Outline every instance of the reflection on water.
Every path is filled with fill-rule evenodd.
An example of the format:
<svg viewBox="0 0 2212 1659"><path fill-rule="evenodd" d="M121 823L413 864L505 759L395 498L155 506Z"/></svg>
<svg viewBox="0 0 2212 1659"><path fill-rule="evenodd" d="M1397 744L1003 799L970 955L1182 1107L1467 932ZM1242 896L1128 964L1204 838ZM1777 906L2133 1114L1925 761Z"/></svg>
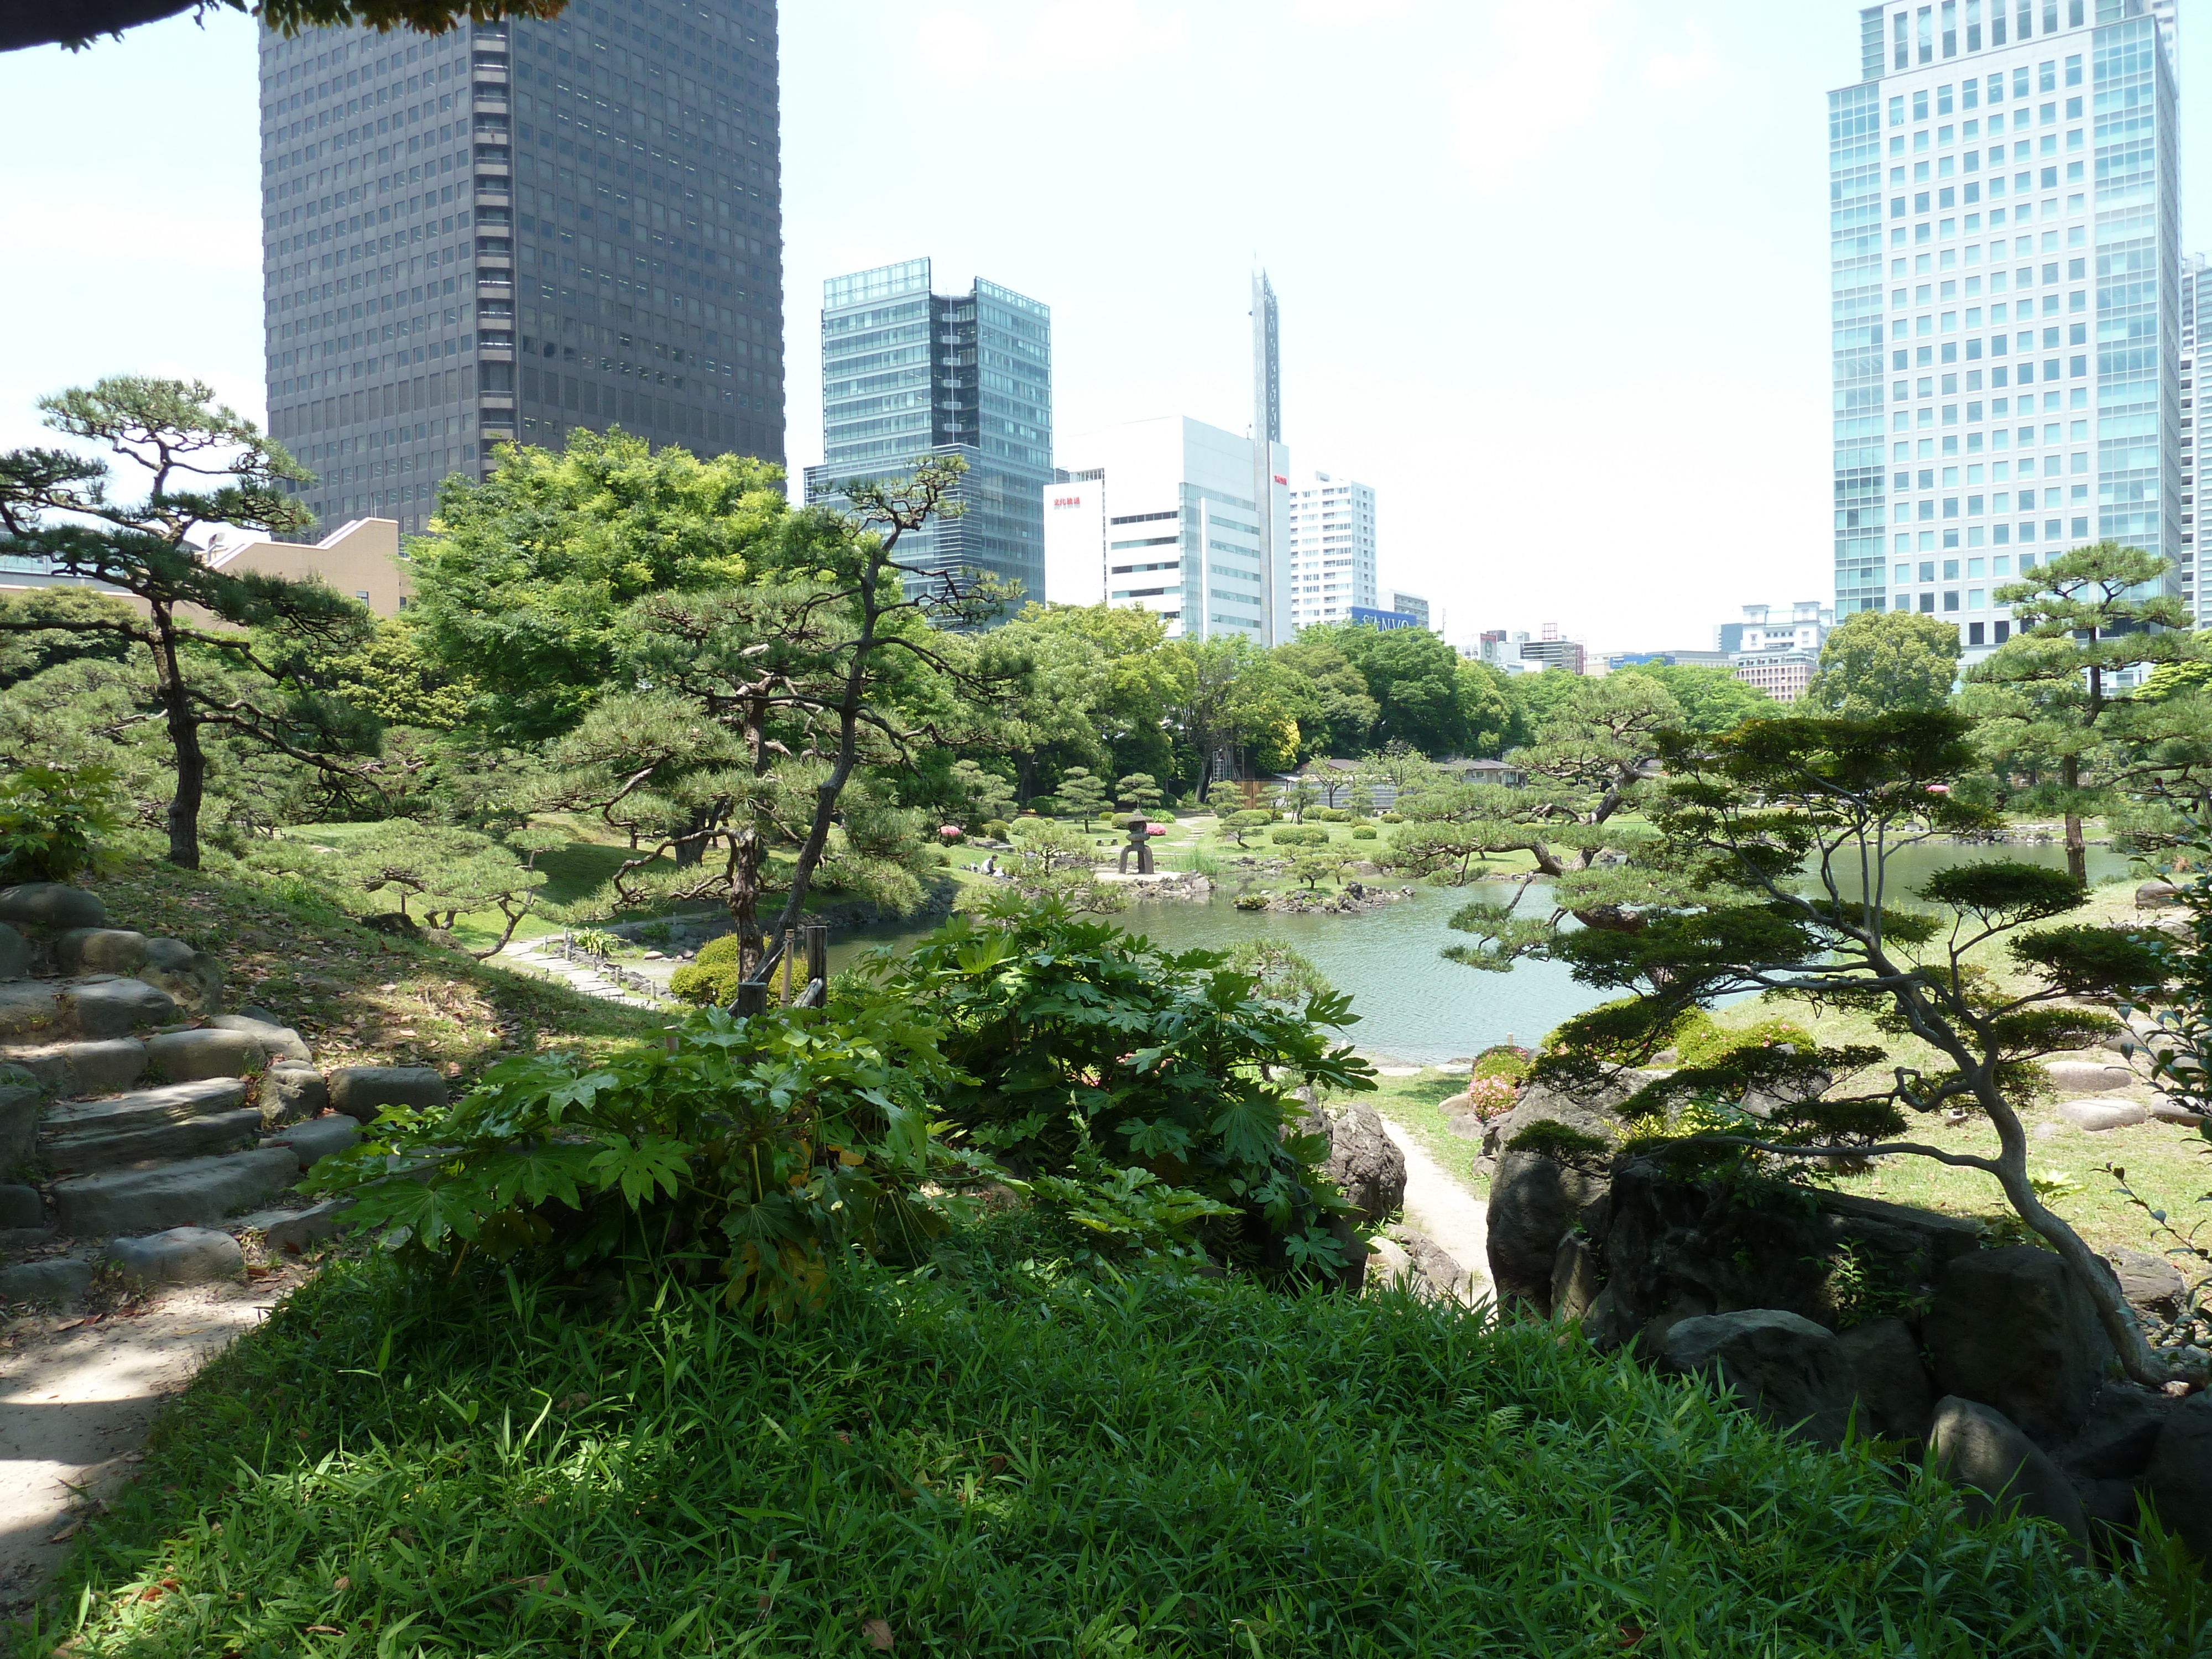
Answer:
<svg viewBox="0 0 2212 1659"><path fill-rule="evenodd" d="M1502 905L1512 899L1513 885L1492 882L1458 890L1416 886L1415 896L1360 916L1338 917L1243 912L1228 902L1135 903L1113 921L1170 950L1222 949L1251 938L1279 938L1304 953L1334 985L1351 997L1359 1020L1346 1034L1363 1048L1423 1064L1463 1058L1509 1039L1528 1044L1567 1017L1606 1000L1606 994L1575 983L1562 963L1524 961L1505 973L1480 972L1442 959L1443 947L1468 940L1446 926L1451 915L1468 898ZM1936 870L1958 863L2009 858L2063 867L2063 848L2055 846L1959 847L1945 842L1901 849L1889 861L1892 898L1915 889ZM832 970L845 967L867 949L910 946L918 933L884 930L841 938L831 947ZM2128 874L2127 860L2101 848L2089 849L2092 881L2114 880ZM1523 914L1546 915L1548 890L1539 885L1521 900Z"/></svg>

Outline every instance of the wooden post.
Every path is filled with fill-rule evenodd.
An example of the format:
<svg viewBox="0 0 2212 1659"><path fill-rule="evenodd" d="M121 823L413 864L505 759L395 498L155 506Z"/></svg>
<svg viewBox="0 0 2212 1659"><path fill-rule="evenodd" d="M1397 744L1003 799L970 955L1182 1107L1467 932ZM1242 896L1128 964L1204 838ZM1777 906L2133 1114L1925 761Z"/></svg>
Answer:
<svg viewBox="0 0 2212 1659"><path fill-rule="evenodd" d="M806 971L810 985L818 982L823 986L823 1000L826 1002L828 927L824 923L809 923L804 928L802 933L806 957Z"/></svg>
<svg viewBox="0 0 2212 1659"><path fill-rule="evenodd" d="M732 1012L737 1018L750 1018L763 1016L766 1011L766 994L768 988L766 981L741 981L737 988L737 995Z"/></svg>
<svg viewBox="0 0 2212 1659"><path fill-rule="evenodd" d="M782 975L781 1003L787 1008L792 1006L792 993L794 968L794 935L791 930L787 929L782 937L781 960Z"/></svg>

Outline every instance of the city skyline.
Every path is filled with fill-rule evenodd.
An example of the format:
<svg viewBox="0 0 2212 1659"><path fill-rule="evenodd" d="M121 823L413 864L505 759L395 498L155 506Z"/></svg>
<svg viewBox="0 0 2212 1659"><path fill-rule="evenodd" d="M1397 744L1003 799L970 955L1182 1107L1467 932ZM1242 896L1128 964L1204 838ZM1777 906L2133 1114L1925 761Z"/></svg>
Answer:
<svg viewBox="0 0 2212 1659"><path fill-rule="evenodd" d="M1501 617L1558 617L1572 635L1625 647L1693 646L1746 595L1820 592L1831 570L1826 364L1818 356L1827 162L1815 115L1859 38L1858 5L1589 6L1538 23L1514 8L1301 0L1286 9L1231 3L1200 13L1133 3L1077 11L982 3L915 13L866 3L832 20L794 10L784 18L788 456L794 471L817 458L811 295L823 277L931 250L945 287L980 270L1054 305L1060 425L1075 430L1174 411L1242 430L1249 372L1238 284L1264 264L1284 304L1283 421L1298 453L1376 485L1392 579L1425 594L1460 631ZM83 141L26 182L26 210L52 234L10 252L0 296L52 320L0 368L8 440L38 441L33 397L120 369L201 374L258 416L258 274L246 244L255 191L251 25L164 23L76 55L33 52L0 64L0 129L28 147L68 114ZM931 189L869 198L864 159L922 121L948 152L994 142L1000 203L1032 195L1045 207L948 210ZM1268 169L1300 180L1297 191L1249 200L1163 164L1243 120L1263 135ZM200 161L187 193L148 191L125 152L131 114L184 111L188 87ZM960 95L944 105L901 85L840 104L850 40L867 35L915 53ZM1172 257L1097 257L1098 223L1184 225ZM1390 71L1406 82L1388 100L1364 88ZM1490 258L1499 236L1541 258ZM1294 209L1309 198L1332 204L1310 225ZM2184 191L2205 193L2184 151ZM1449 301L1399 303L1425 286ZM1588 580L1556 581L1565 557Z"/></svg>

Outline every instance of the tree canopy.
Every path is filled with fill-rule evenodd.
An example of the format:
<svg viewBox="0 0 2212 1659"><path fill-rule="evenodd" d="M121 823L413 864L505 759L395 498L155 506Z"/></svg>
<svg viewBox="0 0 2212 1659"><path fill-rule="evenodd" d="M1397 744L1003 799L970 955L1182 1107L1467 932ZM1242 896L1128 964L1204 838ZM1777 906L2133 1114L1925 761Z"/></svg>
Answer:
<svg viewBox="0 0 2212 1659"><path fill-rule="evenodd" d="M1823 645L1819 666L1802 699L1808 708L1863 720L1885 714L1942 709L1950 701L1961 654L1959 627L1930 616L1908 611L1856 611L1847 615Z"/></svg>
<svg viewBox="0 0 2212 1659"><path fill-rule="evenodd" d="M485 24L509 17L551 18L564 9L568 0L0 0L0 52L53 44L79 51L104 36L119 40L124 31L191 11L202 19L210 12L228 9L252 15L264 27L288 39L314 29L361 27L387 33L398 28L431 35L445 34L465 20Z"/></svg>

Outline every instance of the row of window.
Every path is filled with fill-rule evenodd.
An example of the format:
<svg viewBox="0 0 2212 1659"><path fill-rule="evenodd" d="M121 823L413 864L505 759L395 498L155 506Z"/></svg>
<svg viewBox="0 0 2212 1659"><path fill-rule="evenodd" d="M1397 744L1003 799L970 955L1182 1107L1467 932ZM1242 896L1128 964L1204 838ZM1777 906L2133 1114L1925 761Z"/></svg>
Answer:
<svg viewBox="0 0 2212 1659"><path fill-rule="evenodd" d="M1915 502L1899 501L1893 508L1893 523L1934 520L1938 515L1939 499L1929 498ZM2088 484L2053 486L2041 490L2040 506L2047 509L2059 507L2066 501L2080 503L2088 501ZM1941 517L1947 520L1960 518L1962 499L1966 517L1983 516L1985 497L1981 495L1940 498ZM2013 492L1998 491L1986 498L1988 513L2001 515L2013 512ZM2034 511L2039 505L2038 492L2033 489L2018 491L2020 511Z"/></svg>
<svg viewBox="0 0 2212 1659"><path fill-rule="evenodd" d="M1988 388L2002 390L2014 383L2024 386L2036 381L2036 365L2031 359L2014 366L1998 365L1989 369ZM2055 357L2044 361L2042 380L2046 382L2064 379L2084 379L2088 374L2088 356L2082 352L2063 359ZM1955 342L1937 349L1930 348L1917 349L1911 364L1893 360L1895 369L1959 362ZM1893 401L1901 401L1933 393L1911 391L1913 382L1901 379L1893 384ZM1983 342L1978 339L1966 343L1970 348L1964 361L1981 361ZM1967 374L1968 390L1982 390L1982 370L1971 370ZM1903 411L1899 411L1894 423L1897 430L1904 428ZM2087 343L2084 338L2069 340L2071 344ZM2000 355L1992 342L1990 356ZM2024 352L2033 349L2028 344L2019 348Z"/></svg>
<svg viewBox="0 0 2212 1659"><path fill-rule="evenodd" d="M1975 548L2010 545L2015 541L2015 526L2002 522L1988 527L1989 534L1985 539L1982 526L1967 526L1962 544L1960 529L1900 532L1894 537L1893 551L1899 554ZM2087 515L2076 515L2070 519L2057 518L2041 520L2042 540L2056 542L2069 538L2078 542L2088 537L2091 520ZM2016 526L2018 543L2029 544L2038 540L2038 520L2021 520Z"/></svg>
<svg viewBox="0 0 2212 1659"><path fill-rule="evenodd" d="M2033 83L2028 65L2015 66L2010 76L2011 94L2015 100L2058 89L2059 62L2054 58L2034 66ZM1963 80L1957 90L1964 109L1975 109L1984 91L1991 105L2003 101L2008 81L2004 71ZM1919 8L1919 63L1934 62L1929 6ZM1911 68L1905 55L1905 12L1895 14L1893 69ZM1972 20L1967 31L1968 52L1982 50L1979 18L1982 0L1965 0ZM2003 0L1991 0L1992 48L2006 45ZM1936 115L1953 113L1954 87L1946 83L1933 88ZM2032 37L2033 8L2027 0L2020 0L2017 39L2023 42ZM2065 84L2069 87L2082 84L2082 58L2077 54L2064 58ZM1914 121L1929 119L1930 93L1925 88L1911 94ZM2045 33L2058 29L2059 0L2044 0ZM2084 0L2066 0L2069 27L2081 27L2084 21ZM1890 125L1904 125L1905 98L1901 94L1890 99ZM1957 31L1947 22L1943 36L1945 58L1957 55ZM1942 0L1946 20L1955 18L1958 0Z"/></svg>

